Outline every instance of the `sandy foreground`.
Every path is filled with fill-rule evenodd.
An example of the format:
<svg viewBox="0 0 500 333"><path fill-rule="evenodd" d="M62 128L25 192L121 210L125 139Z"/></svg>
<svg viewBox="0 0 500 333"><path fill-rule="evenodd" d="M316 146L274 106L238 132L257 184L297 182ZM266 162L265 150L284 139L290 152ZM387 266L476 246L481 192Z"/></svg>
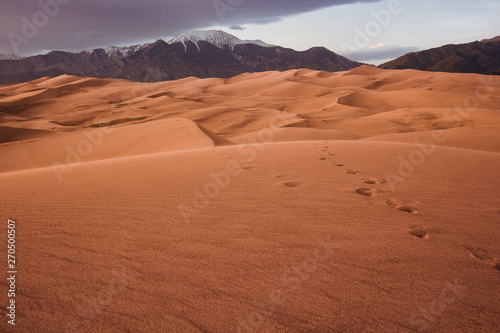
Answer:
<svg viewBox="0 0 500 333"><path fill-rule="evenodd" d="M142 84L119 80L59 76L0 88L0 214L2 223L0 247L5 254L0 282L1 318L0 331L54 332L500 332L500 197L496 192L500 185L500 77L474 75L382 70L366 66L347 72L331 73L306 70L245 74L229 79L186 79L168 82ZM7 219L16 221L16 326L8 325Z"/></svg>

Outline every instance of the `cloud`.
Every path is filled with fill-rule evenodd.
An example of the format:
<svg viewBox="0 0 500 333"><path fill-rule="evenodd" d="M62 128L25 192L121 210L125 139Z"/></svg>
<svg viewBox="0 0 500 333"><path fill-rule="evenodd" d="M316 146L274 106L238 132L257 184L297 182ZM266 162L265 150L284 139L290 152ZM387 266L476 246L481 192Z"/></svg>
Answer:
<svg viewBox="0 0 500 333"><path fill-rule="evenodd" d="M338 5L363 2L378 2L382 0L226 0L151 0L147 1L127 0L43 0L37 1L18 0L14 1L4 1L0 18L0 53L13 53L12 44L9 40L9 32L11 37L15 35L22 38L16 40L20 55L48 49L48 45L57 49L68 50L68 45L80 45L86 48L91 48L112 45L129 45L133 43L171 37L188 30L205 28L210 26L225 25L263 24L278 21L285 17ZM23 28L27 32L26 23L34 25L37 33L23 34ZM85 34L81 31L99 32L99 37L92 33Z"/></svg>
<svg viewBox="0 0 500 333"><path fill-rule="evenodd" d="M90 38L100 38L105 37L105 34L101 32L95 31L82 31L84 32L79 32L78 35L79 37Z"/></svg>
<svg viewBox="0 0 500 333"><path fill-rule="evenodd" d="M238 25L231 25L229 28L229 29L234 30L238 30L242 31L246 30L246 28L242 26Z"/></svg>
<svg viewBox="0 0 500 333"><path fill-rule="evenodd" d="M408 53L415 52L420 50L420 48L412 46L408 47L395 45L388 45L380 44L378 45L344 54L347 57L352 60L359 61L379 60L386 59L394 59Z"/></svg>

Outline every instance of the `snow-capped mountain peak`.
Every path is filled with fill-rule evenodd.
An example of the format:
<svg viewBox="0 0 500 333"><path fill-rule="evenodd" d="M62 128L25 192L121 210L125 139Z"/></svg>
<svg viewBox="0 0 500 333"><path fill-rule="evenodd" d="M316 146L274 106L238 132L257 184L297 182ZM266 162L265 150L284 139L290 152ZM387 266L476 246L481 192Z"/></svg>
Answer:
<svg viewBox="0 0 500 333"><path fill-rule="evenodd" d="M82 51L83 54L91 55L96 53L100 55L103 50L107 57L115 61L117 60L125 58L142 49L150 45L151 44L144 44L142 45L134 45L129 47L125 47L109 46L105 48L94 49L90 50Z"/></svg>
<svg viewBox="0 0 500 333"><path fill-rule="evenodd" d="M11 53L9 54L0 54L0 60L19 60L25 58L21 56L19 56Z"/></svg>
<svg viewBox="0 0 500 333"><path fill-rule="evenodd" d="M145 44L143 45L135 45L128 47L123 47L109 46L104 49L107 55L112 58L124 58L145 47L150 44Z"/></svg>
<svg viewBox="0 0 500 333"><path fill-rule="evenodd" d="M206 31L200 30L193 30L184 33L172 39L167 43L172 44L179 42L183 43L187 50L186 42L190 41L191 42L198 46L198 42L203 41L207 42L217 47L221 48L228 47L233 50L236 45L241 44L255 44L264 47L272 47L275 45L271 45L259 40L242 40L235 36L225 32L218 30L210 30Z"/></svg>

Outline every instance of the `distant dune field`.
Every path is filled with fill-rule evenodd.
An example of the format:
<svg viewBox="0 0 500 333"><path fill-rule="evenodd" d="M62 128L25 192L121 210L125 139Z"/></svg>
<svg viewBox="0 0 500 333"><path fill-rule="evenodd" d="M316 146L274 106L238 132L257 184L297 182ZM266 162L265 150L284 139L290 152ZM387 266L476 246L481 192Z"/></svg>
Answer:
<svg viewBox="0 0 500 333"><path fill-rule="evenodd" d="M331 73L306 70L245 74L229 79L187 79L144 84L120 80L62 76L0 87L0 213L17 222L18 275L17 324L28 332L492 332L499 330L500 288L500 197L496 192L500 185L500 76L420 72L413 70L385 70L364 66L348 72ZM6 231L2 231L1 248L6 248ZM5 269L0 284L8 288Z"/></svg>

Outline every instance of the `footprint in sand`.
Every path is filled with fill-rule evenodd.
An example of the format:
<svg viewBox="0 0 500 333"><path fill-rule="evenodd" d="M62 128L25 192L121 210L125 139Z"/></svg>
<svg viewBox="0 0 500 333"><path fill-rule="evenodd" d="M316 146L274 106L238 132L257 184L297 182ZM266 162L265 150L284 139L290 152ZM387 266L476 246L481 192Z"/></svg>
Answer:
<svg viewBox="0 0 500 333"><path fill-rule="evenodd" d="M429 236L426 230L425 231L425 226L411 226L409 230L409 232L412 236L423 239L429 239Z"/></svg>
<svg viewBox="0 0 500 333"><path fill-rule="evenodd" d="M380 193L377 189L357 188L355 192L360 195L371 197L372 197Z"/></svg>
<svg viewBox="0 0 500 333"><path fill-rule="evenodd" d="M411 206L406 204L402 204L396 200L395 200L391 198L387 198L386 201L387 205L392 206L401 211L406 213L415 215L419 213L418 212L415 208Z"/></svg>
<svg viewBox="0 0 500 333"><path fill-rule="evenodd" d="M374 178L362 178L361 180L366 184L374 185L378 184L382 184L386 182L385 180L381 180Z"/></svg>
<svg viewBox="0 0 500 333"><path fill-rule="evenodd" d="M400 211L410 214L417 215L418 213L417 209L412 206L405 204L403 204L394 199L390 198L386 198L386 203L389 205L394 207ZM358 188L355 192L360 195L371 197L373 197L382 192L376 189ZM371 178L362 178L361 180L366 184L370 185L374 185L383 184L387 182L383 179ZM355 170L348 170L347 173L350 174L355 174L359 172ZM420 237L425 239L426 233L425 231L425 235L419 236L415 234L414 236ZM413 232L419 232L417 227ZM342 165L336 165L339 166L344 166ZM410 233L413 234L411 230Z"/></svg>
<svg viewBox="0 0 500 333"><path fill-rule="evenodd" d="M302 184L301 182L297 181L287 181L279 183L287 187L292 187L292 188L301 186Z"/></svg>
<svg viewBox="0 0 500 333"><path fill-rule="evenodd" d="M355 170L347 170L347 172L345 173L352 175L356 175L360 172L359 171Z"/></svg>
<svg viewBox="0 0 500 333"><path fill-rule="evenodd" d="M486 251L478 247L468 246L463 246L470 254L473 257L480 260L489 266L499 271L500 271L500 263L498 259Z"/></svg>
<svg viewBox="0 0 500 333"><path fill-rule="evenodd" d="M346 165L342 164L336 164L337 167L343 167Z"/></svg>
<svg viewBox="0 0 500 333"><path fill-rule="evenodd" d="M405 205L401 205L397 207L395 207L399 210L403 212L404 212L411 214L415 214L414 215L418 214L418 211L414 208L410 206Z"/></svg>
<svg viewBox="0 0 500 333"><path fill-rule="evenodd" d="M272 177L278 178L280 179L290 177L290 175L282 174L271 174Z"/></svg>
<svg viewBox="0 0 500 333"><path fill-rule="evenodd" d="M329 158L325 157L320 157L319 159L323 161L329 160Z"/></svg>
<svg viewBox="0 0 500 333"><path fill-rule="evenodd" d="M291 188L298 187L302 185L302 183L301 181L293 180L286 180L287 178L291 178L291 175L283 174L278 174L272 173L270 176L274 178L276 178L282 180L274 183L274 184L278 186L291 187Z"/></svg>

